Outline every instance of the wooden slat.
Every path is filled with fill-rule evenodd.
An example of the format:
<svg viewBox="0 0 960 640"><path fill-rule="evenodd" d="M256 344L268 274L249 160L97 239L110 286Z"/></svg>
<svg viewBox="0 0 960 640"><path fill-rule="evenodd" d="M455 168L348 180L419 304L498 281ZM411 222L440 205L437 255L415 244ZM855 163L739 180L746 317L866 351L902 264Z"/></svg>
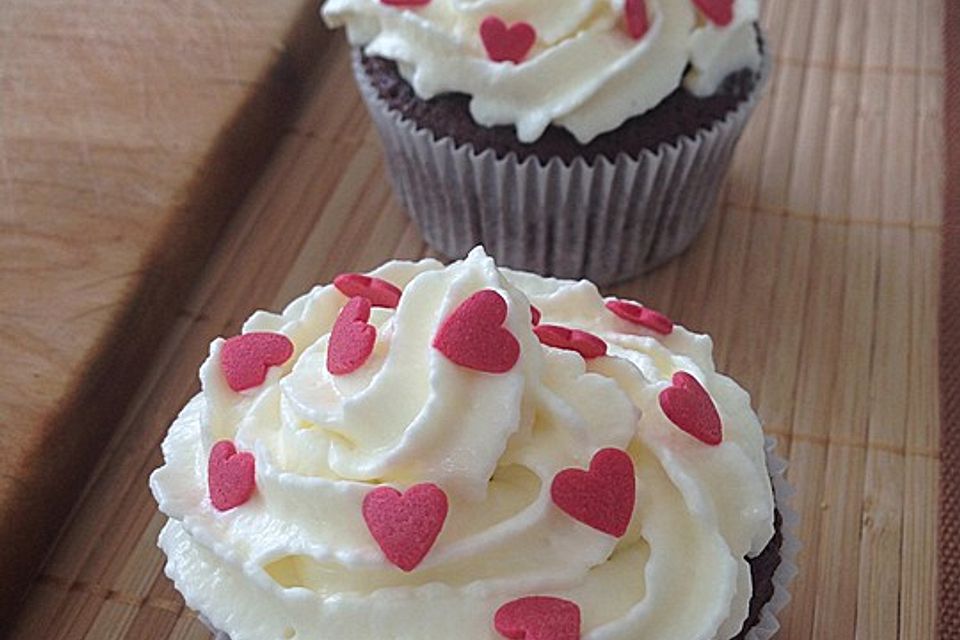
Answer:
<svg viewBox="0 0 960 640"><path fill-rule="evenodd" d="M923 0L918 6L886 0L768 0L764 19L779 67L740 147L717 214L687 254L655 272L613 290L661 308L686 325L715 336L717 363L753 392L754 403L790 460L789 478L796 487L803 550L792 603L781 616L783 638L925 639L933 637L936 595L936 515L939 450L936 365L937 262L940 249L943 63L939 40L940 0ZM14 638L204 638L205 633L162 575L162 557L151 545L161 521L146 488L146 476L159 462L157 447L170 420L196 387L196 370L212 337L231 334L255 307L274 308L341 271L368 268L390 257L414 258L428 253L414 228L392 200L379 146L351 83L346 46L338 45L326 54L310 105L224 235L181 312L100 466L73 523L32 594Z"/></svg>
<svg viewBox="0 0 960 640"><path fill-rule="evenodd" d="M293 118L309 74L324 43L313 0L118 2L111 0L10 0L0 3L0 355L0 565L0 623L11 614L90 474L155 350L156 338L173 319L171 302L193 283L223 226L267 162L281 131Z"/></svg>

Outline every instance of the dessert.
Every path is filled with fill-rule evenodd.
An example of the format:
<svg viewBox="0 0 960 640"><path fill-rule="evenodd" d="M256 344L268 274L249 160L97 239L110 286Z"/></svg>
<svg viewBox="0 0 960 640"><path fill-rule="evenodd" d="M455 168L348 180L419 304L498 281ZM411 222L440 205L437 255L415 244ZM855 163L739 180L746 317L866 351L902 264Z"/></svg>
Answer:
<svg viewBox="0 0 960 640"><path fill-rule="evenodd" d="M757 0L565 0L547 5L509 0L466 2L459 0L326 0L322 14L330 27L344 26L355 50L354 70L361 93L380 132L397 195L435 250L458 258L482 242L502 265L565 277L585 277L602 284L629 277L663 262L688 246L712 209L732 152L766 78Z"/></svg>
<svg viewBox="0 0 960 640"><path fill-rule="evenodd" d="M361 638L426 640L430 638L564 640L769 638L792 570L787 527L782 526L782 469L768 463L770 453L746 392L713 368L710 339L674 325L667 317L629 301L602 298L591 283L554 280L499 268L478 248L464 260L446 267L433 260L388 263L368 275L348 274L295 300L280 314L256 312L237 337L215 340L201 369L202 391L181 411L163 444L164 465L151 476L151 489L168 520L160 536L169 575L188 604L233 640Z"/></svg>

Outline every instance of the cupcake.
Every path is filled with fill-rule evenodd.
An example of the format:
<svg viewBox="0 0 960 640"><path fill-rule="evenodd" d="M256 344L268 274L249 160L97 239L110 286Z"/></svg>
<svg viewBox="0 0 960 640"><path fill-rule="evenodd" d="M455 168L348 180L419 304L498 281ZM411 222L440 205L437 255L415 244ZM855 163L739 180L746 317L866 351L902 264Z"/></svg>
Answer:
<svg viewBox="0 0 960 640"><path fill-rule="evenodd" d="M160 509L168 518L158 542L167 557L166 572L190 606L219 633L234 640L448 639L623 640L766 639L778 629L776 615L787 599L795 549L782 462L774 455L744 389L714 370L711 341L634 302L602 298L591 282L562 281L500 268L479 248L449 267L432 260L388 263L369 274L345 274L295 300L280 314L256 312L236 337L215 340L200 371L202 391L180 412L163 444L164 465L149 480Z"/></svg>
<svg viewBox="0 0 960 640"><path fill-rule="evenodd" d="M758 0L559 0L548 5L517 0L326 0L321 13L330 27L345 26L354 50L354 71L361 93L381 136L396 194L434 249L450 257L463 257L471 247L483 243L501 265L561 277L586 277L602 285L632 277L685 250L714 207L736 143L759 96L768 70L758 26Z"/></svg>

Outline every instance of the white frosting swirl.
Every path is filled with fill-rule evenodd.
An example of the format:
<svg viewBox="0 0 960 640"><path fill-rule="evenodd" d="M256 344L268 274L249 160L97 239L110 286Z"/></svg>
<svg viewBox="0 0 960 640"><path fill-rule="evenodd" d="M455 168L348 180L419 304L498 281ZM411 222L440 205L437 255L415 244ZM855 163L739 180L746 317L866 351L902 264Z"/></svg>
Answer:
<svg viewBox="0 0 960 640"><path fill-rule="evenodd" d="M740 631L752 590L746 556L758 554L773 534L773 502L760 425L745 391L713 368L710 339L678 328L665 337L614 317L592 283L552 280L499 268L479 249L449 268L431 260L389 263L372 273L404 289L398 309L375 309L370 321L379 330L373 355L353 374L331 377L323 364L331 327L346 298L333 286L317 287L277 315L258 311L242 330L285 333L296 347L290 362L270 369L263 385L238 393L230 391L219 365L220 339L200 371L204 390L180 413L163 445L165 464L150 477L153 492L168 520L159 540L168 557L167 572L189 603L235 640L376 638L494 640L493 613L505 602L528 595L554 595L576 602L581 608L583 639L725 640ZM446 492L451 508L440 536L420 566L406 574L387 562L366 528L360 509L364 496L381 483L403 488L422 482L434 482ZM581 524L555 507L550 498L550 481L561 469L587 467L594 452L606 447L626 449L635 461L637 490L634 515L626 535L618 539ZM430 345L441 321L473 292L495 289L508 303L506 326L522 345L519 362L506 374L485 374L455 365ZM696 377L713 398L724 424L723 443L711 448L679 430L664 416L656 398L680 369ZM226 512L214 510L207 495L206 461L213 443L226 437L255 455L257 490L248 503ZM608 356L585 361L577 353L541 346L530 326L531 301L549 322L592 332L608 342Z"/></svg>
<svg viewBox="0 0 960 640"><path fill-rule="evenodd" d="M566 128L583 144L600 134L618 128L624 121L651 109L683 83L696 95L712 95L728 73L744 68L759 69L761 61L754 25L758 19L758 0L734 0L732 22L718 27L700 14L691 0L646 0L650 27L638 41L629 36L624 23L624 0L432 0L423 7L396 7L374 0L326 0L322 13L329 27L346 26L349 40L370 55L392 59L419 97L426 100L448 91L471 95L470 109L473 117L482 126L515 125L518 138L526 143L538 139L550 123ZM490 61L479 35L481 21L493 15L509 23L524 21L533 26L538 36L531 51L520 64Z"/></svg>

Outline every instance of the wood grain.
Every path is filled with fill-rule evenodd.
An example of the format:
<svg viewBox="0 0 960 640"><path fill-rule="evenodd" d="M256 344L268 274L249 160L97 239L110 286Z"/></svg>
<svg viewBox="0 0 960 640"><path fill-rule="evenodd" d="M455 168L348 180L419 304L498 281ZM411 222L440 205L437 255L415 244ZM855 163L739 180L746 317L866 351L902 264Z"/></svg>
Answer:
<svg viewBox="0 0 960 640"><path fill-rule="evenodd" d="M715 336L717 364L752 390L755 407L789 459L803 545L793 601L782 615L782 638L924 639L935 637L936 517L939 459L936 348L939 235L942 211L942 7L939 0L924 0L910 7L892 0L767 0L764 20L778 64L769 94L756 113L741 144L717 214L688 253L655 272L612 291L659 307L689 327ZM162 523L146 487L147 474L160 463L158 445L171 418L197 387L196 371L213 336L232 334L256 307L277 309L294 296L342 271L369 268L390 257L415 258L428 251L391 197L379 147L351 82L346 48L341 40L324 55L308 109L284 138L279 151L224 233L195 287L178 308L178 316L106 452L70 526L31 595L13 638L208 638L162 574L163 557L151 545Z"/></svg>
<svg viewBox="0 0 960 640"><path fill-rule="evenodd" d="M256 177L295 110L324 40L314 18L314 2L301 0L116 3L103 0L16 0L0 3L0 312L0 576L0 621L10 611L69 512L130 397L136 389L177 307L170 302L190 287L216 238Z"/></svg>

